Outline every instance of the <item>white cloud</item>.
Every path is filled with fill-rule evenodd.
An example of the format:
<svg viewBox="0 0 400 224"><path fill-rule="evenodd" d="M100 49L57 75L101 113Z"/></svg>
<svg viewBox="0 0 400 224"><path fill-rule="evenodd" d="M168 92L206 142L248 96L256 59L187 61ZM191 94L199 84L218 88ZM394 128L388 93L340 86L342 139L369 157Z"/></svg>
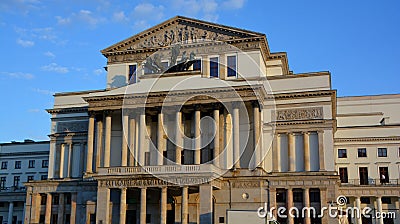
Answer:
<svg viewBox="0 0 400 224"><path fill-rule="evenodd" d="M133 17L136 19L135 24L135 26L137 26L140 28L144 28L148 27L148 21L152 21L159 22L164 16L164 6L160 5L156 6L150 3L142 3L137 5L136 5L132 13Z"/></svg>
<svg viewBox="0 0 400 224"><path fill-rule="evenodd" d="M35 88L34 87L33 91L41 94L48 95L53 95L56 93L53 91L43 89Z"/></svg>
<svg viewBox="0 0 400 224"><path fill-rule="evenodd" d="M34 109L29 109L28 112L31 113L37 113L41 112L41 110L36 108Z"/></svg>
<svg viewBox="0 0 400 224"><path fill-rule="evenodd" d="M117 22L127 22L129 20L127 16L125 15L124 11L119 11L121 12L114 12L113 16L113 20Z"/></svg>
<svg viewBox="0 0 400 224"><path fill-rule="evenodd" d="M78 22L86 24L92 27L96 27L99 23L105 22L106 20L105 18L97 15L94 15L92 11L83 9L76 13L72 13L70 16L66 17L56 16L57 22L60 25L65 25L78 23Z"/></svg>
<svg viewBox="0 0 400 224"><path fill-rule="evenodd" d="M224 8L231 9L240 9L244 6L245 0L228 0L224 2L223 1L222 5Z"/></svg>
<svg viewBox="0 0 400 224"><path fill-rule="evenodd" d="M55 54L49 51L48 51L44 53L44 55L51 58L55 58Z"/></svg>
<svg viewBox="0 0 400 224"><path fill-rule="evenodd" d="M33 41L27 40L23 40L19 38L16 40L16 43L22 46L23 47L30 47L34 46L35 42Z"/></svg>
<svg viewBox="0 0 400 224"><path fill-rule="evenodd" d="M102 69L96 69L92 72L96 75L100 75L103 74L104 70Z"/></svg>
<svg viewBox="0 0 400 224"><path fill-rule="evenodd" d="M43 66L40 68L44 71L60 73L68 73L69 71L70 70L66 67L61 66L55 63L50 63L49 65Z"/></svg>
<svg viewBox="0 0 400 224"><path fill-rule="evenodd" d="M1 75L6 76L12 78L22 79L26 79L29 80L34 78L34 74L33 76L31 73L15 72L0 72Z"/></svg>
<svg viewBox="0 0 400 224"><path fill-rule="evenodd" d="M60 25L65 25L70 24L71 20L70 18L64 18L60 16L56 16L55 18L57 19L57 23Z"/></svg>

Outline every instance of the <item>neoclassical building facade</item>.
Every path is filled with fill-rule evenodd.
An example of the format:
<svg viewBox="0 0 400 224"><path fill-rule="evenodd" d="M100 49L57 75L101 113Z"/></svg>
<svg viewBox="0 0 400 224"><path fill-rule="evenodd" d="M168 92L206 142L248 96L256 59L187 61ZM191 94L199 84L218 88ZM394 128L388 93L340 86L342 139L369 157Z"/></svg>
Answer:
<svg viewBox="0 0 400 224"><path fill-rule="evenodd" d="M345 127L338 126L339 117L353 116L346 109L340 114L338 107L345 104L332 88L330 72L318 72L295 74L289 70L287 56L284 52L271 52L264 34L194 19L177 16L101 51L107 59L107 88L102 90L62 93L55 94L54 107L47 110L51 114L50 153L48 180L25 183L28 190L25 214L25 223L122 223L238 223L230 217L231 212L257 211L261 206L295 208L314 207L316 213L305 217L282 217L272 210L279 223L338 223L338 218L329 216L322 208L334 204L341 193L358 200L364 191L357 186L343 186L338 168L344 166L336 152L346 137ZM381 185L383 195L392 197L397 204L400 193L398 184ZM390 144L399 148L398 134ZM398 172L390 177L399 178Z"/></svg>

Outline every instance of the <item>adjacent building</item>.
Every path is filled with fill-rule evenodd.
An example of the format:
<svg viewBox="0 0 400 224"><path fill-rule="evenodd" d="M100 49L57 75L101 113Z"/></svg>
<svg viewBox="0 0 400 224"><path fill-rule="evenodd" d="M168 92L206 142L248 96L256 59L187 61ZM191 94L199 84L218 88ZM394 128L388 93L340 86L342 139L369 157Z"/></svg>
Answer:
<svg viewBox="0 0 400 224"><path fill-rule="evenodd" d="M141 223L232 223L227 214L234 211L256 211L261 206L294 208L314 207L316 212L306 217L279 216L276 209L272 211L280 223L338 223L338 217L331 217L321 208L335 204L338 196L343 193L357 207L365 206L359 200L370 196L370 203L377 203L377 210L397 209L400 194L398 164L393 158L379 160L373 157L374 149L379 156L378 148L385 148L389 156L400 147L400 135L394 127L398 118L394 109L399 99L398 95L370 97L338 98L331 84L331 74L327 72L293 73L289 68L286 52L271 52L265 34L179 16L177 16L101 51L107 59L107 89L55 94L54 107L48 110L51 116L50 150L48 180L27 182L25 223L97 223ZM356 167L362 168L357 160L370 166L368 181L361 184ZM367 159L350 160L357 148L367 148ZM390 222L394 219L364 219L376 223ZM385 183L368 182L383 175ZM336 157L343 154L343 148L349 156L348 160ZM394 205L382 205L388 196ZM349 219L354 223L361 223L362 219Z"/></svg>
<svg viewBox="0 0 400 224"><path fill-rule="evenodd" d="M0 223L17 224L23 224L25 208L25 201L27 192L24 183L26 182L42 180L47 180L47 176L49 157L49 141L43 141L37 142L30 140L26 140L22 142L0 143L0 162L1 166L0 171Z"/></svg>

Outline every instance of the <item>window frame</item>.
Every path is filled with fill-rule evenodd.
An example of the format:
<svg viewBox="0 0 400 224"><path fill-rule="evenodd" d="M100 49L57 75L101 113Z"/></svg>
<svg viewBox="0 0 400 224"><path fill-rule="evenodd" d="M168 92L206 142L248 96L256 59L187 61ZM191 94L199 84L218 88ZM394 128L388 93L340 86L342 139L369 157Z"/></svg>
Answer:
<svg viewBox="0 0 400 224"><path fill-rule="evenodd" d="M209 57L208 55L208 60L209 64L208 62L209 66L208 64L209 77L212 78L220 78L220 56L218 55L210 55ZM217 76L212 76L211 71L211 61L212 63L211 59L213 58L217 58Z"/></svg>
<svg viewBox="0 0 400 224"><path fill-rule="evenodd" d="M19 187L20 181L20 176L14 176L13 181L13 187Z"/></svg>
<svg viewBox="0 0 400 224"><path fill-rule="evenodd" d="M387 148L385 147L381 147L377 149L377 156L380 158L386 158L387 156ZM381 152L385 152L384 155L381 155L380 151Z"/></svg>
<svg viewBox="0 0 400 224"><path fill-rule="evenodd" d="M43 159L42 162L42 168L48 168L48 167L49 163L48 165L49 161L48 159Z"/></svg>
<svg viewBox="0 0 400 224"><path fill-rule="evenodd" d="M14 169L21 169L22 165L22 161L18 160L14 162Z"/></svg>
<svg viewBox="0 0 400 224"><path fill-rule="evenodd" d="M131 63L127 65L127 80L128 84L132 84L137 82L137 78L138 64L136 63ZM131 77L130 74L131 76L130 71L131 66L135 66L136 68L133 74L132 75ZM135 79L134 78L134 82L130 82L132 81L130 80L133 75Z"/></svg>
<svg viewBox="0 0 400 224"><path fill-rule="evenodd" d="M2 161L1 166L1 170L5 170L8 169L8 161Z"/></svg>
<svg viewBox="0 0 400 224"><path fill-rule="evenodd" d="M229 79L227 78L236 79L238 76L238 57L237 53L233 53L231 54L227 54L225 55L226 63L226 78ZM234 56L236 60L235 61L235 67L234 72L235 70L235 76L229 76L229 68L230 70L228 63L228 57L231 57Z"/></svg>
<svg viewBox="0 0 400 224"><path fill-rule="evenodd" d="M348 171L347 167L339 167L339 168L338 170L341 183L344 183L348 183ZM342 180L342 174L341 170L345 170L345 175L346 173L345 178L346 176L345 181L345 182Z"/></svg>
<svg viewBox="0 0 400 224"><path fill-rule="evenodd" d="M28 163L28 168L35 168L35 160L29 160Z"/></svg>
<svg viewBox="0 0 400 224"><path fill-rule="evenodd" d="M347 149L342 148L338 148L340 149L337 149L337 157L340 158L347 158ZM339 156L341 155L340 152L343 151L345 152L344 156Z"/></svg>
<svg viewBox="0 0 400 224"><path fill-rule="evenodd" d="M365 148L358 148L357 151L357 157L360 158L367 158L368 154L367 153L367 149ZM361 156L360 155L360 150L364 150L365 152L364 151L365 154L365 156L363 156L364 154L362 154L364 152L361 152Z"/></svg>

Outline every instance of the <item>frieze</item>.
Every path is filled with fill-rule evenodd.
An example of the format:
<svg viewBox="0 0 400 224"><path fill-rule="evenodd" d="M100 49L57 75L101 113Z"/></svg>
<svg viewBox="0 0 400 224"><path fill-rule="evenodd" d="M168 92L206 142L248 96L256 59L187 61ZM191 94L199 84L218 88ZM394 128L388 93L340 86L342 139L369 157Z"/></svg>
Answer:
<svg viewBox="0 0 400 224"><path fill-rule="evenodd" d="M58 122L57 125L57 133L70 132L83 132L88 130L88 122L86 121L76 121L74 122Z"/></svg>
<svg viewBox="0 0 400 224"><path fill-rule="evenodd" d="M260 181L242 181L238 182L233 182L232 185L233 188L257 188L261 186L260 183Z"/></svg>
<svg viewBox="0 0 400 224"><path fill-rule="evenodd" d="M205 183L210 181L210 177L167 177L163 179L114 179L98 180L98 186L101 187L113 188L132 187L149 187L170 186L193 185Z"/></svg>
<svg viewBox="0 0 400 224"><path fill-rule="evenodd" d="M321 107L312 107L310 108L291 109L279 110L274 111L274 116L277 121L299 120L322 119L323 119L323 108Z"/></svg>

